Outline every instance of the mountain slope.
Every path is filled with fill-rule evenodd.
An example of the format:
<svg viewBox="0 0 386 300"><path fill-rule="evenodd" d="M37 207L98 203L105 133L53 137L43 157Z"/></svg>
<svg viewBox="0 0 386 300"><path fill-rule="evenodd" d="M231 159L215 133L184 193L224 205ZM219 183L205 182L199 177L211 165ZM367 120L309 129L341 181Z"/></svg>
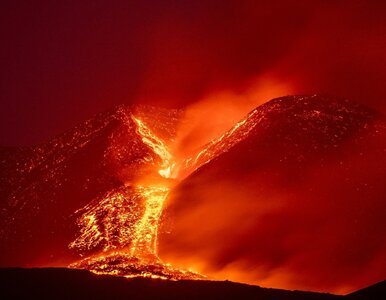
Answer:
<svg viewBox="0 0 386 300"><path fill-rule="evenodd" d="M131 279L109 276L98 276L86 271L66 269L0 269L0 295L4 299L28 298L37 299L169 299L246 299L275 300L279 299L288 300L322 300L345 299L334 295L297 291L289 291L274 289L268 289L230 282L218 281L170 281L138 278Z"/></svg>
<svg viewBox="0 0 386 300"><path fill-rule="evenodd" d="M384 279L384 281L377 283L373 285L354 292L346 296L346 298L354 300L358 299L359 300L375 300L382 299L386 297L386 282Z"/></svg>
<svg viewBox="0 0 386 300"><path fill-rule="evenodd" d="M257 108L231 130L196 154L188 162L188 168L197 170L185 179L171 194L165 213L159 248L161 257L177 266L196 266L197 271L215 277L270 286L339 292L344 293L385 278L386 244L382 237L386 232L384 196L386 192L384 182L386 175L386 127L382 116L363 106L344 100L320 96L289 96L273 100Z"/></svg>
<svg viewBox="0 0 386 300"><path fill-rule="evenodd" d="M212 278L228 279L271 286L345 293L385 278L386 245L383 239L385 225L386 132L383 117L366 107L344 100L320 96L289 96L273 100L257 108L222 136L194 152L177 166L178 178L183 181L169 193L175 182L168 176L173 165L167 145L172 142L182 112L145 106L131 107L122 106L109 112L103 113L45 144L25 149L0 148L0 266L32 266L65 265L79 259L74 250L87 257L75 266L81 267L97 261L98 268L114 273L114 258L131 261L138 254L146 254L140 269L147 270L146 259L151 257L174 265L162 264L166 269L194 269ZM159 217L168 194L168 205L163 216L162 230L158 233Z"/></svg>
<svg viewBox="0 0 386 300"><path fill-rule="evenodd" d="M1 193L0 206L0 266L8 266L33 265L59 263L74 260L67 246L78 234L75 211L115 189L130 189L130 183L140 175L140 170L151 170L159 158L142 140L136 131L136 126L131 117L133 115L141 118L147 122L149 127L157 131L167 140L174 135L174 126L180 115L180 111L160 109L147 106L128 107L120 106L113 110L102 113L44 144L27 148L2 148L0 152L0 189Z"/></svg>
<svg viewBox="0 0 386 300"><path fill-rule="evenodd" d="M375 111L347 100L337 99L330 97L316 95L312 96L288 96L274 99L258 107L249 113L245 118L240 121L231 129L218 138L212 141L202 149L198 149L196 153L192 153L191 157L185 160L183 171L188 174L211 161L218 156L226 152L247 138L261 134L269 134L268 130L272 130L279 142L298 142L298 145L305 144L311 148L307 149L313 151L320 147L327 148L339 143L350 136L352 133L361 128L378 117ZM272 136L271 139L276 138Z"/></svg>
<svg viewBox="0 0 386 300"><path fill-rule="evenodd" d="M210 299L246 299L275 300L279 299L286 300L321 300L346 299L375 300L382 299L386 296L385 281L370 286L345 296L310 292L271 289L225 281L169 281L139 278L132 279L110 276L98 276L87 271L55 268L43 269L12 269L0 269L0 295L2 299L19 299L23 298L40 299L152 299Z"/></svg>

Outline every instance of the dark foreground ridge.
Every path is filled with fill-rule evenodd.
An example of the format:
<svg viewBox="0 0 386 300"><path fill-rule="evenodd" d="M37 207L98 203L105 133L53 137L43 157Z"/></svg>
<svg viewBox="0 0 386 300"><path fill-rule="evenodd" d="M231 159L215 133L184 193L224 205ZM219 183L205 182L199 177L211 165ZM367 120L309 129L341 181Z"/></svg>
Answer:
<svg viewBox="0 0 386 300"><path fill-rule="evenodd" d="M134 278L130 279L105 275L96 275L85 270L79 270L60 268L36 268L30 269L12 268L0 269L1 299L166 299L170 300L177 299L227 299L292 300L318 300L341 299L341 297L329 294L297 291L289 291L277 289L271 289L225 281L174 281L140 278Z"/></svg>
<svg viewBox="0 0 386 300"><path fill-rule="evenodd" d="M128 279L119 277L96 275L84 270L79 270L60 268L35 268L31 269L13 268L2 268L0 272L0 299L7 299L166 299L170 300L177 299L230 299L289 300L348 299L384 299L386 282L382 282L370 287L344 297L330 294L264 288L226 281L171 281L141 278Z"/></svg>
<svg viewBox="0 0 386 300"><path fill-rule="evenodd" d="M361 300L359 299L368 300L377 300L386 299L386 280L385 280L370 286L354 292L346 296L347 299L352 300Z"/></svg>

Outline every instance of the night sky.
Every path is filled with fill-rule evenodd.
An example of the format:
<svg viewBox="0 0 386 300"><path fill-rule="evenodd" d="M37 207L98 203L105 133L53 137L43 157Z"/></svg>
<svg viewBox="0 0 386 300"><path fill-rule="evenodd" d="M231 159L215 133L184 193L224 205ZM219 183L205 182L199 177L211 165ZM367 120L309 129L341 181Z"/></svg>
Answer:
<svg viewBox="0 0 386 300"><path fill-rule="evenodd" d="M386 45L385 34L384 2L378 1L220 1L113 1L2 1L0 12L0 36L3 44L0 49L1 71L0 145L29 145L43 142L83 121L96 113L122 103L146 103L159 106L182 107L198 102L210 95L227 91L236 94L242 94L259 82L257 94L261 97L256 103L265 102L269 96L279 96L283 93L325 93L353 99L385 112ZM291 88L274 90L280 84ZM230 100L236 103L241 100L236 97ZM272 81L278 84L263 84Z"/></svg>

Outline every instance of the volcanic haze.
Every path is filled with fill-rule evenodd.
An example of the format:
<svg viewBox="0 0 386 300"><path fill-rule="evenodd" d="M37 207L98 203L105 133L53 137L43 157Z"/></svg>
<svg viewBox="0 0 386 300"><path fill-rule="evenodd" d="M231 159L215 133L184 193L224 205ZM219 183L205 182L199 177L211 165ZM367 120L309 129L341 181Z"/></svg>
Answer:
<svg viewBox="0 0 386 300"><path fill-rule="evenodd" d="M386 138L385 123L382 116L366 107L344 100L320 96L289 96L272 100L260 106L221 138L209 143L196 162L200 167L174 190L168 202L166 223L160 243L160 253L166 260L181 266L192 265L202 273L217 277L269 286L337 292L341 293L354 290L385 278L386 263L385 218Z"/></svg>

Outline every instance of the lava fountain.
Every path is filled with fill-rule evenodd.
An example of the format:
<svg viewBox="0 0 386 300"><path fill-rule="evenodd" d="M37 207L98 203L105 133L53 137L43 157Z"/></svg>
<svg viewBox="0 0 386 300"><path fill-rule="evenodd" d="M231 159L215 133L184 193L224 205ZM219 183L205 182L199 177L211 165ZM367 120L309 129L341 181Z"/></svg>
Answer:
<svg viewBox="0 0 386 300"><path fill-rule="evenodd" d="M101 248L99 254L87 257L68 266L72 268L86 269L98 274L108 274L129 277L145 277L176 280L183 279L201 279L205 277L190 270L181 270L173 268L170 264L166 264L158 257L157 244L158 227L164 203L170 190L170 183L167 179L172 178L173 170L176 164L168 148L162 140L158 137L138 118L132 115L131 120L136 124L136 132L141 138L142 142L146 145L159 157L160 161L157 165L159 177L146 176L132 186L128 186L126 190L111 191L99 202L90 204L78 211L82 213L77 223L81 228L81 235L69 245L70 248L87 250ZM141 199L142 203L138 204Z"/></svg>

